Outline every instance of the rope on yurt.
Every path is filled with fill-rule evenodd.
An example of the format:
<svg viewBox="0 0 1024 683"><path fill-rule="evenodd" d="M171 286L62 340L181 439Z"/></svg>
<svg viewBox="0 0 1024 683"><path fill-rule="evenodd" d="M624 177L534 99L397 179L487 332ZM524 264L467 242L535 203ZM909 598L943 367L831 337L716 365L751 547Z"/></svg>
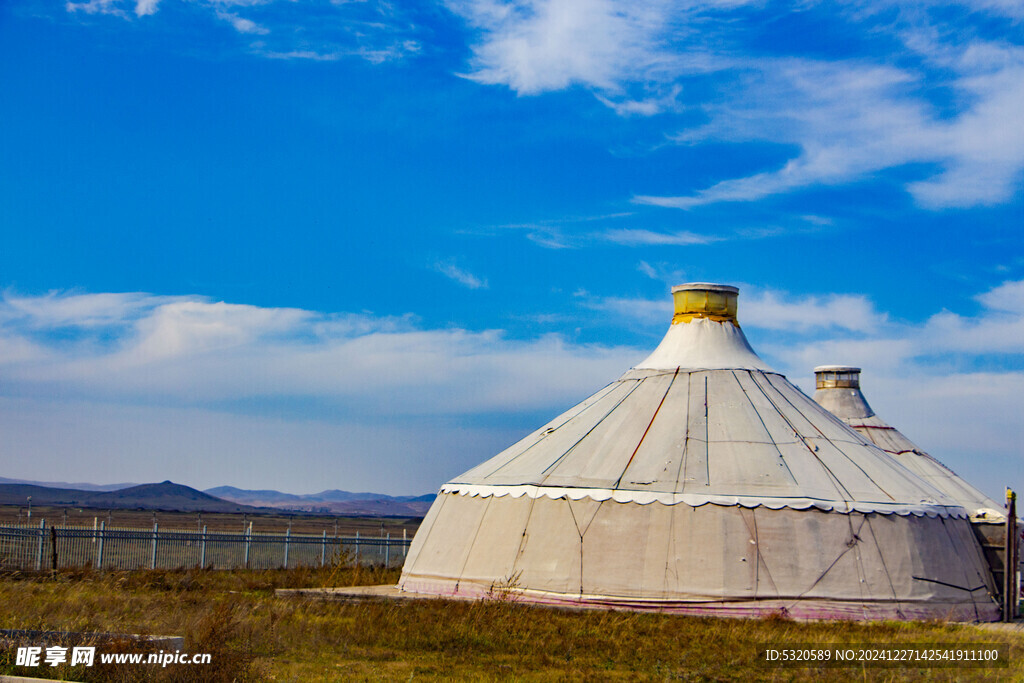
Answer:
<svg viewBox="0 0 1024 683"><path fill-rule="evenodd" d="M833 441L826 436L809 418L807 422L822 438L832 444L836 449L842 455L882 492L892 500L897 500L891 494L868 474L859 464L857 460L846 453L840 446L838 442ZM771 379L766 377L767 381L790 406L798 412L801 412L797 406L793 403L789 399L782 390L771 381ZM813 400L800 393L807 400L813 402ZM806 441L801 437L805 444L810 448ZM812 449L812 453L816 452Z"/></svg>
<svg viewBox="0 0 1024 683"><path fill-rule="evenodd" d="M845 555L849 551L856 546L859 539L859 533L864 524L863 517L861 526L853 535L850 541L845 544L845 547L832 562L818 577L813 583L796 597L787 610L797 605L804 597L808 593L828 574Z"/></svg>
<svg viewBox="0 0 1024 683"><path fill-rule="evenodd" d="M485 505L483 512L480 514L478 523L472 539L469 545L461 566L456 583L456 593L463 578L466 566L471 555L484 520L495 496L488 496Z"/></svg>
<svg viewBox="0 0 1024 683"><path fill-rule="evenodd" d="M580 567L580 593L581 599L583 594L584 564L584 537L591 524L600 510L601 506L610 499L602 501L594 501L594 499L588 499L597 503L593 513L590 519L582 529L576 517L575 512L572 506L572 501L568 496L562 497L566 502L578 534L580 538L580 559L579 563ZM580 500L586 500L586 498Z"/></svg>
<svg viewBox="0 0 1024 683"><path fill-rule="evenodd" d="M671 389L680 371L680 367L677 367L670 380L661 399L641 437L629 458L624 468L612 487L614 489L618 489L626 472L633 461L635 457L651 428Z"/></svg>
<svg viewBox="0 0 1024 683"><path fill-rule="evenodd" d="M755 564L755 599L759 599L760 569L763 566L768 579L771 583L776 598L780 597L778 587L773 578L762 553L761 554L756 515L756 508L744 508L740 507L739 511L747 527L749 534L753 537L756 553L757 561ZM751 522L747 522L746 513L750 512Z"/></svg>
<svg viewBox="0 0 1024 683"><path fill-rule="evenodd" d="M941 516L942 525L947 534L952 544L961 548L962 552L969 552L968 548L963 548L963 545L956 540L959 535L954 535L950 530L947 524L947 519ZM980 621L980 616L978 612L977 604L972 594L972 606L975 612L976 620ZM982 587L987 589L988 587L984 577L981 573L976 573L978 581L981 581ZM968 580L966 568L963 569L965 584ZM982 563L975 562L975 567L982 566ZM969 591L972 593L978 589L976 588ZM979 554L975 552L976 557ZM983 555L982 560L984 561Z"/></svg>
<svg viewBox="0 0 1024 683"><path fill-rule="evenodd" d="M529 499L529 507L523 529L518 548L514 559L512 565L510 576L517 576L517 568L521 557L525 549L525 544L528 538L528 532L534 507L538 498L527 496Z"/></svg>
<svg viewBox="0 0 1024 683"><path fill-rule="evenodd" d="M885 557L873 527L870 522L870 513L863 516L863 517L870 533L880 560L883 570L890 587L891 592L897 608L897 614L901 619L905 618L902 608L902 604L895 589L892 578L885 561Z"/></svg>
<svg viewBox="0 0 1024 683"><path fill-rule="evenodd" d="M614 382L611 382L594 395L596 397L594 401L586 405L582 405L579 410L568 417L562 422L554 427L550 427L543 432L540 437L528 446L518 453L505 461L483 476L487 477L492 475L509 465L519 458L544 441L547 435L560 429L570 422L594 407L611 392L615 385L620 384L619 379Z"/></svg>
<svg viewBox="0 0 1024 683"><path fill-rule="evenodd" d="M733 369L732 374L737 383L751 407L754 413L758 418L765 432L768 441L776 450L783 465L786 469L792 482L797 483L796 479L777 444L772 437L771 434L752 399L740 380L737 372Z"/></svg>
<svg viewBox="0 0 1024 683"><path fill-rule="evenodd" d="M636 380L636 384L620 399L589 429L564 452L543 470L542 474L547 473L555 467L607 418L644 382L646 378L641 378ZM546 476L537 484L542 486Z"/></svg>
<svg viewBox="0 0 1024 683"><path fill-rule="evenodd" d="M859 582L860 586L861 608L863 617L868 619L869 615L867 609L865 593L867 578L867 573L865 569L861 552L860 545L861 537L854 531L850 514L846 514L847 518L849 530L851 537L849 543L855 546Z"/></svg>
<svg viewBox="0 0 1024 683"><path fill-rule="evenodd" d="M778 404L772 399L761 385L756 379L753 371L749 371L752 382L758 387L762 394L792 431L794 435L805 447L811 455L827 473L840 496L842 501L852 501L856 499L842 484L839 479L817 454L816 452L799 433L795 426L791 421L782 411ZM773 387L777 392L781 394L769 381L769 385Z"/></svg>

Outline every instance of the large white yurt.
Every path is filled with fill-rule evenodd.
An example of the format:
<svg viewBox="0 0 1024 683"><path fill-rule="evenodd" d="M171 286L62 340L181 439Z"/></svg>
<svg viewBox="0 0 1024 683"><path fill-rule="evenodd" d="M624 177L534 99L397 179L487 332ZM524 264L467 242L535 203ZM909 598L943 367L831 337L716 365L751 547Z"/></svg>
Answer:
<svg viewBox="0 0 1024 683"><path fill-rule="evenodd" d="M542 603L739 616L780 613L799 618L945 618L988 621L999 618L991 578L964 509L841 422L764 363L751 348L737 322L737 288L699 283L673 287L675 314L663 341L648 358L607 386L498 455L444 484L415 537L398 586L406 592L461 596L513 593L521 600Z"/></svg>
<svg viewBox="0 0 1024 683"><path fill-rule="evenodd" d="M878 447L892 455L901 463L965 509L973 522L1005 523L1006 519L1004 507L964 480L938 460L921 449L900 432L876 415L864 397L860 385L861 368L841 365L826 365L815 368L816 389L814 400Z"/></svg>

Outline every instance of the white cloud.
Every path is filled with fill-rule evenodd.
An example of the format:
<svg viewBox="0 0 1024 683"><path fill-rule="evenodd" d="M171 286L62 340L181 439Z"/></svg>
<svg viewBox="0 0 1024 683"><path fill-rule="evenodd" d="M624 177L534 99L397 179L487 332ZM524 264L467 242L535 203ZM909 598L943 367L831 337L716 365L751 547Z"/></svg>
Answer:
<svg viewBox="0 0 1024 683"><path fill-rule="evenodd" d="M668 19L668 2L617 3L612 0L527 0L523 2L502 2L498 0L450 0L446 5L479 31L468 77L481 83L506 85L520 94L534 94L581 84L603 92L618 93L623 82L655 67L657 63L670 59L670 54L659 46L658 36Z"/></svg>
<svg viewBox="0 0 1024 683"><path fill-rule="evenodd" d="M599 234L599 237L607 241L627 246L644 246L651 245L674 246L704 245L723 240L723 237L697 234L689 231L666 232L659 232L643 229L611 229Z"/></svg>
<svg viewBox="0 0 1024 683"><path fill-rule="evenodd" d="M412 318L377 318L367 315L332 316L296 309L265 308L209 301L196 297L148 297L144 295L106 295L107 300L122 300L123 318L99 330L94 312L83 309L79 324L67 313L55 317L50 310L62 307L61 295L50 294L33 304L30 296L0 303L0 316L6 321L0 336L0 369L10 394L92 397L103 401L160 401L184 407L265 397L275 401L303 397L345 407L349 414L469 414L554 405L580 397L602 380L626 369L632 350L573 345L554 335L528 341L508 341L500 331L432 330L419 328ZM54 332L72 327L77 333L52 339L40 331ZM106 307L103 320L114 321L114 308Z"/></svg>
<svg viewBox="0 0 1024 683"><path fill-rule="evenodd" d="M755 289L752 293L744 297L742 319L743 324L764 329L802 331L813 329L837 329L862 332L872 332L883 326L887 319L886 314L878 312L865 296L832 294L826 296L794 297L782 292Z"/></svg>
<svg viewBox="0 0 1024 683"><path fill-rule="evenodd" d="M221 19L228 22L240 33L246 34L265 35L269 33L269 29L259 25L251 20L244 18L235 13L218 9L215 14Z"/></svg>
<svg viewBox="0 0 1024 683"><path fill-rule="evenodd" d="M978 296L977 300L987 308L992 310L1020 314L1024 314L1024 281L1008 281L989 291Z"/></svg>
<svg viewBox="0 0 1024 683"><path fill-rule="evenodd" d="M135 14L140 17L155 14L160 0L136 0L135 10Z"/></svg>
<svg viewBox="0 0 1024 683"><path fill-rule="evenodd" d="M465 287L472 289L485 289L489 287L486 279L478 277L461 267L451 260L442 260L433 263L433 270Z"/></svg>
<svg viewBox="0 0 1024 683"><path fill-rule="evenodd" d="M854 2L847 12L831 10L834 19L845 19L851 35L887 35L904 45L866 58L830 61L764 54L747 46L742 28L752 19L742 3L588 0L451 1L447 5L477 31L468 76L481 83L505 85L523 96L581 85L622 116L651 115L668 111L703 110L710 122L674 136L677 143L766 141L796 145L800 152L777 169L726 180L677 196L638 194L635 202L684 209L724 201L751 201L812 186L845 184L908 164L931 165L906 183L906 190L926 209L998 204L1010 198L1019 186L1024 165L1024 128L1016 121L1024 107L1024 52L1016 45L977 38L971 31L934 23L936 15L915 6L884 2ZM1012 4L994 0L964 4L980 16L986 12L1013 16ZM714 73L716 79L698 102L684 87L692 79ZM950 91L956 109L951 117L927 92ZM830 11L824 3L805 3L803 11Z"/></svg>

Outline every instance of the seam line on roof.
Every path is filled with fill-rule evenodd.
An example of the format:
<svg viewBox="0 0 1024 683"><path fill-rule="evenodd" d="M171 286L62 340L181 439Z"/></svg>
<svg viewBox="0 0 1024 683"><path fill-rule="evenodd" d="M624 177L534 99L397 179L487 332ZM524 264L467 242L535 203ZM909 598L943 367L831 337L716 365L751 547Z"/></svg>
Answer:
<svg viewBox="0 0 1024 683"><path fill-rule="evenodd" d="M574 407L581 407L578 411L568 417L561 423L552 429L555 431L560 429L592 408L613 391L615 385L622 381L617 380L608 384L595 394ZM515 461L545 441L548 435L542 433L540 437L520 452L481 478L491 477L510 465ZM592 397L594 400L588 404L587 403Z"/></svg>
<svg viewBox="0 0 1024 683"><path fill-rule="evenodd" d="M676 477L674 490L679 491L685 491L685 486L679 482L685 471L685 466L690 437L689 435L690 415L690 399L692 379L692 372L687 372L687 386L685 423L683 445Z"/></svg>
<svg viewBox="0 0 1024 683"><path fill-rule="evenodd" d="M842 499L850 501L854 500L854 496L849 492L835 474L810 446L804 438L798 431L791 421L783 412L778 404L770 397L765 389L757 380L753 372L751 378L755 386L757 386L767 400L789 427L797 438L805 447L811 456L827 473L834 486ZM769 385L779 394L778 388L766 378Z"/></svg>
<svg viewBox="0 0 1024 683"><path fill-rule="evenodd" d="M644 379L637 379L633 387L613 406L585 433L563 453L550 464L542 471L541 486L553 472L548 472L554 468L602 423L613 412L646 380Z"/></svg>
<svg viewBox="0 0 1024 683"><path fill-rule="evenodd" d="M709 375L705 372L704 379L704 416L705 436L704 440L705 446L705 486L710 486L710 456L709 429L709 412L708 389L708 379Z"/></svg>
<svg viewBox="0 0 1024 683"><path fill-rule="evenodd" d="M788 474L791 482L798 485L798 483L781 450L764 422L764 420L743 384L740 380L736 370L732 370L732 374L737 384L741 389L751 408L759 420L765 433L767 440L776 450L780 459ZM753 380L750 376L751 372L746 370L748 378L753 382Z"/></svg>
<svg viewBox="0 0 1024 683"><path fill-rule="evenodd" d="M645 430L637 444L625 466L617 479L613 488L618 488L624 476L644 441L651 428L673 385L679 373L680 368L678 366L668 385Z"/></svg>
<svg viewBox="0 0 1024 683"><path fill-rule="evenodd" d="M811 420L807 419L808 424L818 433L821 438L833 444L840 454L844 457L855 467L876 487L892 500L896 499L858 463L857 459L852 457L844 451L839 442L828 439L818 426L814 424ZM793 404L781 389L768 379L768 381L791 407L800 412L799 408ZM801 392L799 393L810 402L814 401ZM827 410L823 410L824 414L831 415ZM795 389L796 387L786 382ZM821 407L815 403L815 407Z"/></svg>

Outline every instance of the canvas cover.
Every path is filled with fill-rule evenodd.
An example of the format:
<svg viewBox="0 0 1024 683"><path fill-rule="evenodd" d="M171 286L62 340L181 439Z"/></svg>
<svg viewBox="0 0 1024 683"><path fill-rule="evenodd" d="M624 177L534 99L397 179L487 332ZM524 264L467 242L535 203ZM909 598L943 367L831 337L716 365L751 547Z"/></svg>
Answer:
<svg viewBox="0 0 1024 683"><path fill-rule="evenodd" d="M538 602L745 616L775 612L813 618L946 618L987 621L998 617L990 574L962 507L831 415L756 356L735 320L735 288L698 284L674 289L676 309L668 334L651 356L618 379L498 455L445 484L416 535L400 581L402 590L457 595L505 595Z"/></svg>

